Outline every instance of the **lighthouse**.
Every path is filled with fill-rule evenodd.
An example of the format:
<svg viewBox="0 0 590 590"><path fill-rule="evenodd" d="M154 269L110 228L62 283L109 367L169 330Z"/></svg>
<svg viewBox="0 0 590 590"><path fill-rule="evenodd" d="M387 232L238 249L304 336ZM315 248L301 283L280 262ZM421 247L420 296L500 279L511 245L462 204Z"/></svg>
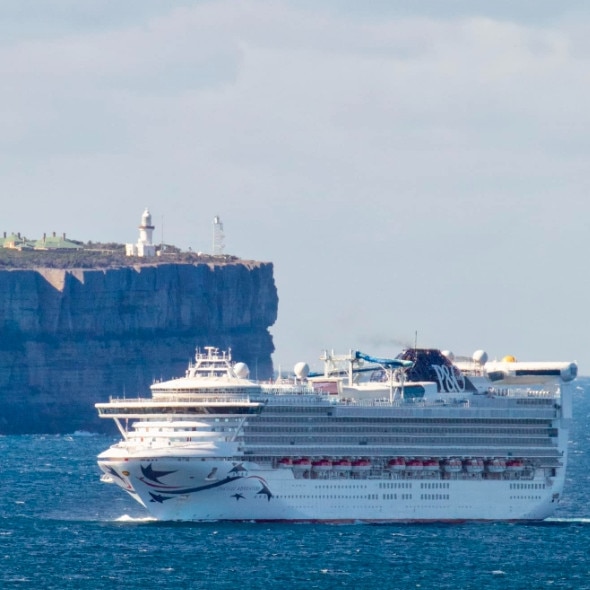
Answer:
<svg viewBox="0 0 590 590"><path fill-rule="evenodd" d="M152 243L152 237L155 227L152 223L152 217L148 208L146 208L141 217L141 223L139 226L139 237L136 244L126 244L126 256L151 257L156 256L156 247Z"/></svg>

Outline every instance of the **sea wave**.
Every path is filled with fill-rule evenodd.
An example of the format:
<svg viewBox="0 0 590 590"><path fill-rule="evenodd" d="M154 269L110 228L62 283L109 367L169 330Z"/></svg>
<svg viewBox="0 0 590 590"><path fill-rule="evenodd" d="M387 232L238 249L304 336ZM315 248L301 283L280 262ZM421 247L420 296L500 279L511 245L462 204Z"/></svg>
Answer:
<svg viewBox="0 0 590 590"><path fill-rule="evenodd" d="M125 514L115 519L114 518L114 522L128 522L133 523L152 522L156 522L157 519L150 517L133 517Z"/></svg>
<svg viewBox="0 0 590 590"><path fill-rule="evenodd" d="M583 524L590 524L590 517L585 518L583 517L579 517L575 518L548 518L543 522L548 523L566 523Z"/></svg>

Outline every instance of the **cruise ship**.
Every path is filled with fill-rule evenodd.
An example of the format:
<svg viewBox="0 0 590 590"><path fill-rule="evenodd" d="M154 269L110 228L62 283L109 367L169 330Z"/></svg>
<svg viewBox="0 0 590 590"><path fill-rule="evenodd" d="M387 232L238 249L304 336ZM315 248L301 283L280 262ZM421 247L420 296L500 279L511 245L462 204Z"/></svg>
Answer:
<svg viewBox="0 0 590 590"><path fill-rule="evenodd" d="M512 357L490 362L482 350L464 359L436 349L407 349L393 359L377 358L354 350L342 355L323 352L324 372L313 374L306 363L295 364L294 378L262 383L250 379L247 365L232 360L231 352L209 347L197 351L183 377L152 384L150 398L114 398L96 405L100 417L114 420L123 438L97 457L103 481L120 486L159 521L211 521L388 522L537 521L552 516L562 496L566 469L568 431L572 416L571 389L578 372L576 362L520 362Z"/></svg>

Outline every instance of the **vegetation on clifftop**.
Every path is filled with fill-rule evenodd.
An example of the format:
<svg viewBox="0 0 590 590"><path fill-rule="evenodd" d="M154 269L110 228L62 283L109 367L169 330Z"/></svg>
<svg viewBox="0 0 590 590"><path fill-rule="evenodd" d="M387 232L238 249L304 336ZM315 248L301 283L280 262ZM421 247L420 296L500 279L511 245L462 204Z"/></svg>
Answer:
<svg viewBox="0 0 590 590"><path fill-rule="evenodd" d="M151 265L158 264L183 263L187 264L208 263L223 264L238 261L237 257L229 255L222 255L216 256L192 252L182 252L174 246L169 246L159 255L151 258L126 256L124 244L108 243L95 243L89 242L80 250L19 250L7 248L0 248L0 270L32 269L37 268L82 269L115 268L147 264Z"/></svg>

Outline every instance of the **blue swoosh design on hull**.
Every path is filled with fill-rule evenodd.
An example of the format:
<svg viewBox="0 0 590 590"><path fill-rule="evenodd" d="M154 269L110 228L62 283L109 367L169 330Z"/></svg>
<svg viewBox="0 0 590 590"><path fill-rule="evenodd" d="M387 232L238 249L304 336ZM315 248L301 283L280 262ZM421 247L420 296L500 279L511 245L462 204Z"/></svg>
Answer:
<svg viewBox="0 0 590 590"><path fill-rule="evenodd" d="M273 496L273 495L265 481L258 476L243 477L241 476L233 476L207 485L190 488L186 488L177 490L162 490L163 493L158 494L150 491L149 494L151 497L151 502L163 503L167 500L171 499L178 495L184 495L220 487L228 483L243 479L257 479L263 488L256 493L257 495L265 495L269 502ZM246 498L241 494L234 494L233 497L237 500Z"/></svg>
<svg viewBox="0 0 590 590"><path fill-rule="evenodd" d="M176 490L166 490L163 492L169 496L167 497L163 496L160 494L156 494L149 492L152 497L151 501L155 501L161 503L165 500L172 498L175 495L183 495L197 492L222 486L230 482L233 482L244 478L240 476L235 476L233 477L228 477L222 480L202 486L191 488L187 488Z"/></svg>
<svg viewBox="0 0 590 590"><path fill-rule="evenodd" d="M176 472L176 470L170 471L162 471L154 470L151 462L147 467L141 466L143 477L138 478L145 485L158 488L158 490L148 491L151 498L150 502L162 503L176 496L190 494L223 486L228 483L237 481L241 479L257 479L262 487L256 494L266 496L269 502L273 496L266 481L259 476L246 476L238 475L239 472L246 472L241 462L229 471L229 475L223 479L212 483L200 486L188 488L179 488L176 486L167 486L160 481L159 478ZM241 494L234 494L237 500L246 498Z"/></svg>
<svg viewBox="0 0 590 590"><path fill-rule="evenodd" d="M176 470L168 471L159 471L153 469L152 462L146 467L140 465L141 470L145 478L146 478L160 485L162 482L159 481L159 478L176 472Z"/></svg>

